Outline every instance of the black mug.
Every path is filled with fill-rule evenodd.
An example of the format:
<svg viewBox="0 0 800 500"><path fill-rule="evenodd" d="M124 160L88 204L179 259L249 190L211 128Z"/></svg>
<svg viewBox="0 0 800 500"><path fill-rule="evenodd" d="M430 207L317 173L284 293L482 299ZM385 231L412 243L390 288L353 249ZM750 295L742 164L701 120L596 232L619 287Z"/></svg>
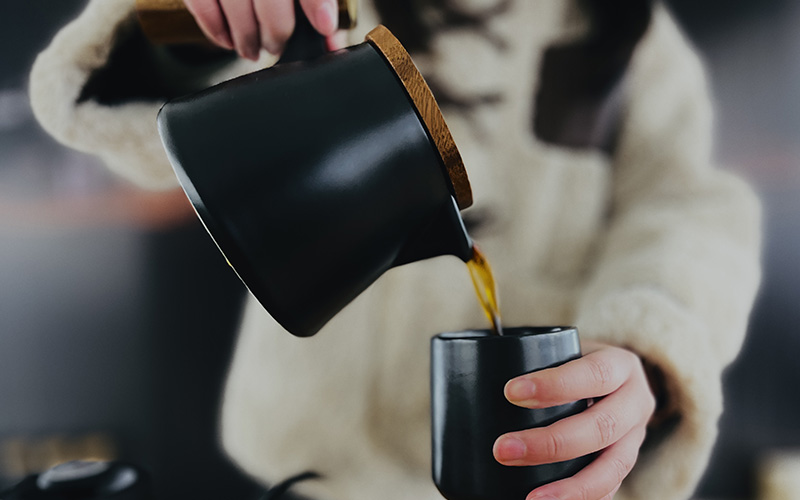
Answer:
<svg viewBox="0 0 800 500"><path fill-rule="evenodd" d="M544 409L529 409L518 407L507 401L504 395L504 386L511 379L523 374L559 365L581 356L578 332L574 327L504 327L502 336L493 334L489 329L437 334L431 341L432 466L434 483L447 500L522 500L536 487L573 475L591 461L592 455L558 463L530 466L505 466L496 461L493 455L493 443L503 433L545 426L565 417L581 412L588 406L586 400Z"/></svg>

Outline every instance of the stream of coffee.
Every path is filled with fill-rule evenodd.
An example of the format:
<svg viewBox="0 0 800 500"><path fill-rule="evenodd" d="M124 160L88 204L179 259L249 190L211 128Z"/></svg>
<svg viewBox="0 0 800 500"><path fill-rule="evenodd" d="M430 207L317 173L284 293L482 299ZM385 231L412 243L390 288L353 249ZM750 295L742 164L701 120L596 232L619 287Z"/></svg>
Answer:
<svg viewBox="0 0 800 500"><path fill-rule="evenodd" d="M480 303L484 311L492 326L493 333L499 335L503 335L496 283L491 268L484 254L474 244L473 249L473 256L471 260L466 263Z"/></svg>

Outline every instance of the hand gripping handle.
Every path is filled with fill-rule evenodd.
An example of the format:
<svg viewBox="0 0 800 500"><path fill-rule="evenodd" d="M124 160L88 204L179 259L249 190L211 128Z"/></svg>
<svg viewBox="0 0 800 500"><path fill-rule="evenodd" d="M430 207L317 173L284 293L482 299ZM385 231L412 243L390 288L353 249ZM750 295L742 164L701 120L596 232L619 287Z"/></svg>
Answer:
<svg viewBox="0 0 800 500"><path fill-rule="evenodd" d="M136 11L141 28L151 42L157 44L204 44L209 43L182 0L136 0ZM338 0L339 12L339 29L351 29L356 26L358 0Z"/></svg>

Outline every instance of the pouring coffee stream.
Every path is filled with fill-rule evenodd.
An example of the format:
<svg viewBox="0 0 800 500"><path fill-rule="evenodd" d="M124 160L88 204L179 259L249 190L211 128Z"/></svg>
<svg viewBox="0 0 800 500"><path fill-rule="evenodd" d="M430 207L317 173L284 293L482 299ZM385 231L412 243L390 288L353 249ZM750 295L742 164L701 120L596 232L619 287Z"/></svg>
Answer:
<svg viewBox="0 0 800 500"><path fill-rule="evenodd" d="M499 300L497 287L491 267L486 257L479 249L477 245L473 246L474 253L473 257L466 263L480 304L490 323L492 328L492 332L497 335L503 335L503 331L499 306Z"/></svg>

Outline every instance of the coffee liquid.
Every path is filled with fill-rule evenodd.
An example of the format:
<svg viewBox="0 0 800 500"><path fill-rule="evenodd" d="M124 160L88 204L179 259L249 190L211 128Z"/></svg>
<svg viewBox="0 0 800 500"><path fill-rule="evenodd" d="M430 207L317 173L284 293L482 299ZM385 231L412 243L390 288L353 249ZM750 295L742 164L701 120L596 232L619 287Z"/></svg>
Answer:
<svg viewBox="0 0 800 500"><path fill-rule="evenodd" d="M498 335L503 334L497 294L497 289L491 267L483 254L475 244L473 247L473 257L467 264L479 301L492 326L492 332Z"/></svg>

